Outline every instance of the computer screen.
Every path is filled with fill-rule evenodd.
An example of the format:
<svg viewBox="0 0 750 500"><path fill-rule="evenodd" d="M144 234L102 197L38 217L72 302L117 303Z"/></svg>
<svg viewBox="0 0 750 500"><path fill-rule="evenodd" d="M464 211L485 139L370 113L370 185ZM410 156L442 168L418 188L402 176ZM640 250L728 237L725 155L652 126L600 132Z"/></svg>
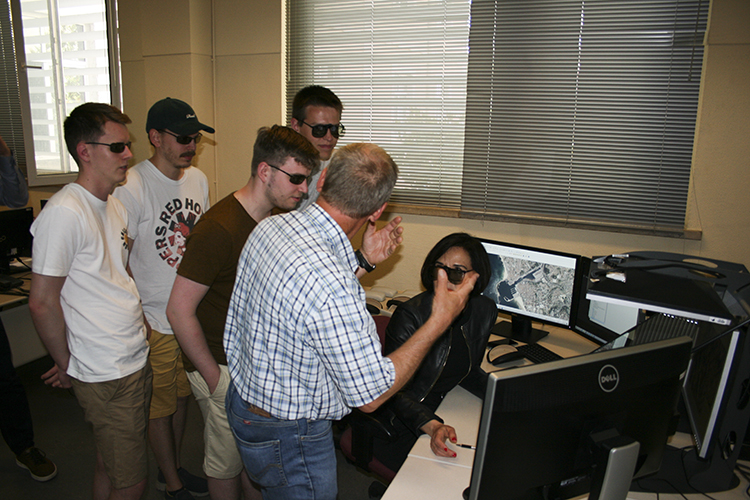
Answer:
<svg viewBox="0 0 750 500"><path fill-rule="evenodd" d="M489 284L482 293L494 301L499 311L510 314L512 318L512 327L505 322L499 323L499 329L495 333L527 342L533 342L544 336L547 332L531 329L531 320L570 328L577 311L577 298L580 294L582 273L579 267L580 256L542 249L489 240L481 240L490 260L492 272Z"/></svg>
<svg viewBox="0 0 750 500"><path fill-rule="evenodd" d="M31 257L32 243L32 236L30 232L30 228L33 221L33 210L30 206L25 208L0 211L0 274L10 274L10 265L17 257Z"/></svg>
<svg viewBox="0 0 750 500"><path fill-rule="evenodd" d="M552 362L503 370L490 375L484 402L468 498L472 500L559 499L570 498L590 492L590 498L625 499L631 479L658 471L669 435L673 429L682 376L688 364L692 342L689 338L681 337L659 342L595 353ZM613 459L621 450L628 459L620 463ZM619 488L610 491L612 477L619 479Z"/></svg>

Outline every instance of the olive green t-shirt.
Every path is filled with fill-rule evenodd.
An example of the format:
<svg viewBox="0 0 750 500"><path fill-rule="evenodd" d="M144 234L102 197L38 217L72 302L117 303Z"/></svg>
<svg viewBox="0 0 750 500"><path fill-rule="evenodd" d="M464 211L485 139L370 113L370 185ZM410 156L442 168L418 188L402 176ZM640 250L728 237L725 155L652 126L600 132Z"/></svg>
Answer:
<svg viewBox="0 0 750 500"><path fill-rule="evenodd" d="M221 200L203 215L191 232L187 240L185 252L177 272L180 276L209 287L208 291L197 307L196 313L211 352L218 364L227 365L227 360L223 345L223 334L226 317L236 275L237 264L247 238L257 224L233 195L231 194ZM195 367L183 353L184 368L190 372L195 371Z"/></svg>

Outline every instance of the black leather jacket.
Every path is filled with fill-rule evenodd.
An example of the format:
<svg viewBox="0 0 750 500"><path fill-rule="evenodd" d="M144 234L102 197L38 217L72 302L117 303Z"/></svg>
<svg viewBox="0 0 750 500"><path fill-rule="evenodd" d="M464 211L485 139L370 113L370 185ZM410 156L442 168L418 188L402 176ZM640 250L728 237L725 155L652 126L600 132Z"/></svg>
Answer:
<svg viewBox="0 0 750 500"><path fill-rule="evenodd" d="M487 379L487 374L480 368L491 331L497 316L495 303L482 295L470 298L465 309L446 334L437 340L410 381L384 405L383 412L377 417L392 421L396 416L417 436L423 432L419 429L432 419L443 422L429 407L422 402L429 393L440 376L450 353L451 335L462 333L466 340L470 356L470 370L459 384L479 397L484 397ZM410 338L416 330L424 324L431 314L433 293L425 292L411 299L397 308L392 317L386 330L385 353L393 352ZM440 394L441 401L446 394Z"/></svg>

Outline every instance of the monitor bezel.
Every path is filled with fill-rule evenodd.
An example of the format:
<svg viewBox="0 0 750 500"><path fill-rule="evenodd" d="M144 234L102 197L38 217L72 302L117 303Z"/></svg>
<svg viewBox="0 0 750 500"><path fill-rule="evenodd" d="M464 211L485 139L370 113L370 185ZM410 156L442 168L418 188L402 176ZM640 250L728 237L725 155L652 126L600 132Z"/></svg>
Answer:
<svg viewBox="0 0 750 500"><path fill-rule="evenodd" d="M650 352L653 362L657 356L664 381L668 378L674 389L673 400L665 401L676 410L681 385L679 376L686 369L692 342L687 336L658 342L594 353L546 363L519 367L491 373L484 400L468 499L473 500L496 497L502 492L494 491L488 493L483 490L484 469L487 464L490 435L493 431L493 427L499 423L493 419L497 401L496 394L505 382L515 383L513 379L527 379L521 383L537 382L539 374L543 378L558 370L561 376L565 370L578 367L585 369L601 366L613 365L617 366L618 360L631 359L644 360L638 355ZM655 461L661 462L662 455L649 459L644 466L636 471L636 476L656 472L646 468L652 468ZM574 478L558 478L563 481L570 480L572 489L582 486L587 487L588 483L581 476ZM669 431L667 422L661 422L659 428L664 431L664 448L666 448ZM542 384L534 397L545 397L541 394L549 388ZM546 394L548 398L561 399L559 394ZM662 362L663 356L668 350L672 355L667 357L667 361ZM684 354L684 360L677 359L677 352ZM574 496L582 493L573 489ZM671 372L680 369L680 374ZM575 484L574 480L580 480L580 484ZM679 364L670 366L671 362ZM660 389L659 395L664 395Z"/></svg>
<svg viewBox="0 0 750 500"><path fill-rule="evenodd" d="M5 240L0 243L0 270L9 274L11 262L19 257L32 257L33 237L30 231L30 227L34 220L32 207L24 207L22 208L4 210L0 211L0 235ZM12 249L16 251L13 254L9 253ZM5 238L11 238L10 243Z"/></svg>
<svg viewBox="0 0 750 500"><path fill-rule="evenodd" d="M534 252L539 254L568 259L572 260L574 267L573 287L571 291L571 298L570 311L566 321L555 318L501 305L494 301L499 313L518 316L544 324L570 329L574 327L582 294L585 290L584 275L584 256L559 251L483 238L478 238L489 255L498 255L489 251L487 245L495 245L512 249Z"/></svg>

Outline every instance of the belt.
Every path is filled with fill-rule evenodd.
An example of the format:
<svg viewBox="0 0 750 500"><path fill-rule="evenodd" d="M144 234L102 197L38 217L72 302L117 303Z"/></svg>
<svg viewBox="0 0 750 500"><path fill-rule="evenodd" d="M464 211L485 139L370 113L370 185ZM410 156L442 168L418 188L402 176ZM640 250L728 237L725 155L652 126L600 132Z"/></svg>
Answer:
<svg viewBox="0 0 750 500"><path fill-rule="evenodd" d="M247 411L248 411L256 415L266 418L272 418L271 414L265 410L254 405L247 403L246 402L247 408L246 406Z"/></svg>

